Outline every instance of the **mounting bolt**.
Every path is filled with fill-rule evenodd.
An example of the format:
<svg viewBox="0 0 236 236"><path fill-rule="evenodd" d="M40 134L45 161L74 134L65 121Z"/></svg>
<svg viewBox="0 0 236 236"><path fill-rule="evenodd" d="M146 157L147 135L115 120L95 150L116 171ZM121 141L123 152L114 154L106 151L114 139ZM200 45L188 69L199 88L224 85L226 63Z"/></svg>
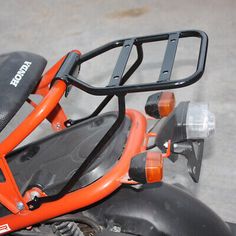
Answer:
<svg viewBox="0 0 236 236"><path fill-rule="evenodd" d="M64 124L66 127L70 127L73 123L73 120L69 119L68 120L64 122Z"/></svg>
<svg viewBox="0 0 236 236"><path fill-rule="evenodd" d="M174 148L178 148L178 144L176 143L174 143L173 146Z"/></svg>
<svg viewBox="0 0 236 236"><path fill-rule="evenodd" d="M62 124L58 123L57 122L56 127L59 131L61 129L61 125Z"/></svg>
<svg viewBox="0 0 236 236"><path fill-rule="evenodd" d="M119 226L114 225L111 229L112 232L119 232L117 233L121 232L121 227Z"/></svg>
<svg viewBox="0 0 236 236"><path fill-rule="evenodd" d="M24 205L23 202L17 202L17 209L19 210L23 210L24 209Z"/></svg>
<svg viewBox="0 0 236 236"><path fill-rule="evenodd" d="M166 142L162 145L167 149L168 147L168 142Z"/></svg>

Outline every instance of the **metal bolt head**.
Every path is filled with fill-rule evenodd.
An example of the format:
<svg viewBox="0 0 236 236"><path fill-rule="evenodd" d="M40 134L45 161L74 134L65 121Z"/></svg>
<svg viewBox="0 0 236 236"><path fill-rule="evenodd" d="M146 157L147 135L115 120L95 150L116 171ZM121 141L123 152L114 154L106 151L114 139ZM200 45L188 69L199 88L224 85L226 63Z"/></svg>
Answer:
<svg viewBox="0 0 236 236"><path fill-rule="evenodd" d="M58 130L61 129L61 125L62 124L58 123L57 122L56 127Z"/></svg>
<svg viewBox="0 0 236 236"><path fill-rule="evenodd" d="M162 145L167 149L168 147L168 142L166 142Z"/></svg>
<svg viewBox="0 0 236 236"><path fill-rule="evenodd" d="M23 210L24 209L24 205L23 202L17 202L17 209L19 210Z"/></svg>
<svg viewBox="0 0 236 236"><path fill-rule="evenodd" d="M113 232L121 232L121 227L120 226L116 226L116 225L112 227L111 230Z"/></svg>
<svg viewBox="0 0 236 236"><path fill-rule="evenodd" d="M173 146L174 148L178 148L178 144L176 143L174 143Z"/></svg>

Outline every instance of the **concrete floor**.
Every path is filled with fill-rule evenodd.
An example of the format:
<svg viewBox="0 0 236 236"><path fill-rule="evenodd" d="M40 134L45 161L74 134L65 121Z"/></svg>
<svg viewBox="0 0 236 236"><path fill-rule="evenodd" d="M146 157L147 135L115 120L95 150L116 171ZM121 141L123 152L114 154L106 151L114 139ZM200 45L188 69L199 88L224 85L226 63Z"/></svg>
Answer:
<svg viewBox="0 0 236 236"><path fill-rule="evenodd" d="M170 1L141 0L119 1L112 0L80 1L51 1L13 1L1 1L0 16L0 52L3 53L16 50L25 50L40 54L48 59L48 68L62 56L70 50L75 48L85 52L112 40L126 37L146 35L185 29L202 29L209 35L209 51L205 74L200 82L190 87L176 90L177 100L205 101L209 103L212 111L216 114L217 127L215 136L206 142L200 182L194 185L188 175L185 160L181 159L175 164L165 162L165 181L173 183L180 183L220 215L226 221L236 222L236 160L234 152L236 127L235 121L236 115L235 97L236 91L236 82L234 78L236 73L236 17L235 13L236 5L235 0L228 0L222 1L202 0L196 1L190 0ZM116 59L111 54L110 57L96 60L97 63L89 63L82 68L81 77L89 83L97 84L109 78ZM136 75L133 80L140 82L157 79L158 71L165 48L154 45L146 49L149 56L145 61L143 68ZM63 101L66 111L73 117L82 116L88 113L91 108L96 106L96 99L74 89L68 99ZM180 77L192 71L196 56L195 50L196 42L184 42L179 48L177 57L178 61L175 65L174 76ZM147 94L128 96L128 106L142 110ZM46 135L44 129L48 127L45 122L27 141ZM3 133L3 138L19 123L18 119L14 119ZM18 115L19 119L24 117L29 108L25 106Z"/></svg>

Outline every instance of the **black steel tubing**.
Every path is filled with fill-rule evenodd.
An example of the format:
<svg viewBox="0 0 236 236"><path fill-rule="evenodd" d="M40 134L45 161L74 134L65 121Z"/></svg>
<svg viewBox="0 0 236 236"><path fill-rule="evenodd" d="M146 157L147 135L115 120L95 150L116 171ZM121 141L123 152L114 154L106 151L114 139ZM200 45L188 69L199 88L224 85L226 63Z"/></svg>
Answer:
<svg viewBox="0 0 236 236"><path fill-rule="evenodd" d="M26 204L28 205L30 210L33 210L38 208L44 203L58 200L59 199L66 195L73 187L77 182L79 179L91 165L98 156L101 151L121 125L125 117L125 95L123 95L118 97L119 111L118 116L115 122L91 152L85 160L73 175L71 178L59 193L56 194L51 196L41 197L40 198L36 197L31 201Z"/></svg>
<svg viewBox="0 0 236 236"><path fill-rule="evenodd" d="M110 101L114 96L115 95L109 95L104 98L104 99L98 106L92 114L86 117L76 120L69 120L65 122L65 125L69 124L69 126L76 124L93 117L97 116L104 108ZM121 83L121 85L125 84L125 83L132 75L142 62L143 58L143 50L141 45L140 44L136 46L137 52L137 57L136 61L133 64L128 70L123 77Z"/></svg>
<svg viewBox="0 0 236 236"><path fill-rule="evenodd" d="M134 45L157 41L168 40L170 35L178 33L180 38L193 37L197 37L201 39L200 49L198 59L196 71L192 75L180 80L175 81L165 80L160 81L151 83L140 84L130 85L122 85L111 87L95 87L88 84L70 75L67 75L67 79L69 83L82 90L90 94L99 96L110 95L118 95L124 93L130 93L152 91L158 90L173 89L183 87L190 85L194 83L200 79L204 72L205 66L206 57L207 53L208 39L207 35L201 31L180 31L176 32L158 35L148 36L135 38ZM122 46L126 39L124 40L120 40L110 43L82 56L81 55L80 63L81 63L105 52L113 48L117 47Z"/></svg>

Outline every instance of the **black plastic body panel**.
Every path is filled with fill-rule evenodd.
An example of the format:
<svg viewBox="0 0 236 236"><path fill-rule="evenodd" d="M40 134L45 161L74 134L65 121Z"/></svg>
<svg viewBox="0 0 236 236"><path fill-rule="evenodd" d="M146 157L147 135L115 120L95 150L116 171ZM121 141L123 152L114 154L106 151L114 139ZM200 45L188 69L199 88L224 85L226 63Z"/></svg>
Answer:
<svg viewBox="0 0 236 236"><path fill-rule="evenodd" d="M124 187L120 189L112 195L95 205L86 210L85 213L94 218L107 228L111 228L115 226L121 227L122 232L129 233L133 235L152 236L179 236L177 235L186 236L230 236L234 235L231 231L229 226L224 222L214 212L201 202L179 188L162 183L160 184L145 185L139 190L129 187Z"/></svg>
<svg viewBox="0 0 236 236"><path fill-rule="evenodd" d="M130 234L128 234L116 232L107 231L103 231L101 232L96 234L95 236L133 236Z"/></svg>
<svg viewBox="0 0 236 236"><path fill-rule="evenodd" d="M0 86L1 90L0 97L0 131L4 128L11 119L20 108L26 100L30 94L35 89L41 78L43 72L45 68L47 61L42 57L38 55L32 53L26 52L14 52L6 54L0 55Z"/></svg>
<svg viewBox="0 0 236 236"><path fill-rule="evenodd" d="M147 114L152 117L158 119L160 119L161 118L158 107L158 102L162 94L162 92L158 92L158 93L153 94L149 96L145 105L145 110L146 114Z"/></svg>
<svg viewBox="0 0 236 236"><path fill-rule="evenodd" d="M231 230L233 235L236 236L236 223L228 223L227 221L227 223L229 226Z"/></svg>
<svg viewBox="0 0 236 236"><path fill-rule="evenodd" d="M147 152L142 152L134 157L131 161L129 171L129 176L131 179L140 183L147 183L146 170L146 166Z"/></svg>
<svg viewBox="0 0 236 236"><path fill-rule="evenodd" d="M157 134L156 140L155 142L159 149L161 149L165 153L165 149L164 144L170 140L173 142L171 143L179 142L187 139L187 136L185 126L188 107L189 102L182 102L178 104L178 105L175 109L168 117L164 118L161 124L156 126L158 136Z"/></svg>
<svg viewBox="0 0 236 236"><path fill-rule="evenodd" d="M154 128L157 135L155 142L156 146L164 152L166 148L164 144L170 140L171 140L171 154L169 159L174 162L178 159L178 155L180 154L186 157L187 161L188 171L194 182L198 182L199 180L201 168L203 154L204 144L204 139L195 139L195 140L187 138L186 127L186 120L189 102L186 101L179 103L175 109L169 116L162 120L162 122Z"/></svg>
<svg viewBox="0 0 236 236"><path fill-rule="evenodd" d="M54 134L35 142L18 149L7 155L7 160L13 174L22 193L30 187L35 186L39 186L48 194L55 194L66 184L73 174L87 157L91 151L101 139L117 118L117 112L110 112L90 119L58 133ZM124 121L116 133L113 139L110 139L104 148L100 152L99 156L77 183L72 190L74 190L79 187L87 185L93 182L102 176L114 165L121 155L125 145L130 126L130 120L126 117Z"/></svg>

